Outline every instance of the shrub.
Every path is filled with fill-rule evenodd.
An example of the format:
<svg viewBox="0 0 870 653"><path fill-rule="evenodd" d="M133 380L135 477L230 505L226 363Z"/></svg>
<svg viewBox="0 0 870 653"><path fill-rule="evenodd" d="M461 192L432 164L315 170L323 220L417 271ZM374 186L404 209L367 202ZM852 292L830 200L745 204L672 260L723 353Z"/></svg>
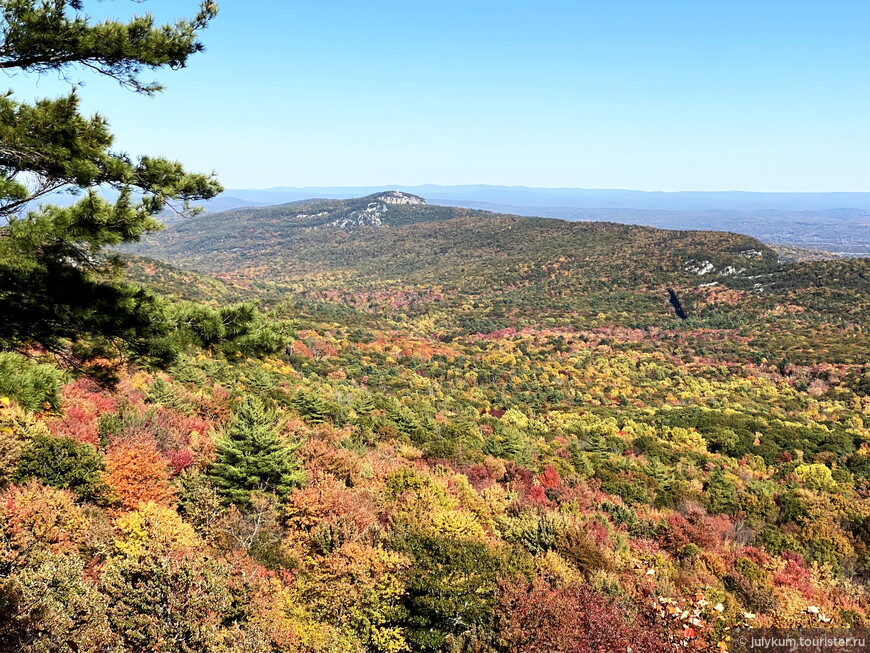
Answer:
<svg viewBox="0 0 870 653"><path fill-rule="evenodd" d="M192 550L199 541L191 525L184 522L174 510L150 501L142 504L136 510L125 515L115 523L120 536L114 544L120 553L127 556L141 556L147 554L163 555Z"/></svg>
<svg viewBox="0 0 870 653"><path fill-rule="evenodd" d="M538 514L532 511L526 511L518 517L504 522L502 526L504 539L509 542L520 544L531 554L537 554L556 549L558 542L565 536L566 528L564 521L548 513Z"/></svg>
<svg viewBox="0 0 870 653"><path fill-rule="evenodd" d="M18 468L21 453L29 438L39 435L46 435L48 431L44 424L35 420L34 416L28 413L19 407L10 405L8 398L0 397L0 491L14 478Z"/></svg>
<svg viewBox="0 0 870 653"><path fill-rule="evenodd" d="M732 571L724 577L725 587L736 594L747 608L754 611L771 612L776 611L777 603L773 590L772 581L769 573L747 557L740 557L735 561Z"/></svg>
<svg viewBox="0 0 870 653"><path fill-rule="evenodd" d="M818 463L799 465L794 472L798 479L808 488L819 491L832 491L836 489L837 483L833 478L831 470L827 466Z"/></svg>
<svg viewBox="0 0 870 653"><path fill-rule="evenodd" d="M152 442L125 441L110 448L106 456L106 471L104 478L123 508L129 510L135 509L142 503L150 501L165 504L170 502L174 496L174 491L169 484L170 471L167 461L157 450Z"/></svg>
<svg viewBox="0 0 870 653"><path fill-rule="evenodd" d="M494 624L501 650L528 653L590 653L602 651L632 651L636 653L656 653L669 649L652 624L631 622L613 601L585 585L554 589L539 577L529 581L523 578L500 581Z"/></svg>
<svg viewBox="0 0 870 653"><path fill-rule="evenodd" d="M559 554L570 562L582 573L587 576L598 570L607 569L609 564L601 549L589 535L578 527L574 526L568 528L558 542L557 550Z"/></svg>
<svg viewBox="0 0 870 653"><path fill-rule="evenodd" d="M73 495L67 491L47 486L35 479L23 485L10 487L0 497L0 577L7 576L11 568L28 564L39 551L50 551L56 553L68 553L75 550L87 532L88 521L80 508L75 505Z"/></svg>

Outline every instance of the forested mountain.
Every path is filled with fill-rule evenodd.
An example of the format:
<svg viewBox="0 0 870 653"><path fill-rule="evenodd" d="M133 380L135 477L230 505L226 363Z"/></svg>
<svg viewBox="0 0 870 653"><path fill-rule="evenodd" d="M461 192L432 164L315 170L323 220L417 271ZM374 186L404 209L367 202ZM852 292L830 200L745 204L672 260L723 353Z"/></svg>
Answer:
<svg viewBox="0 0 870 653"><path fill-rule="evenodd" d="M866 318L870 260L780 262L775 252L754 238L721 232L673 231L609 223L577 223L428 205L416 196L393 192L352 200L323 200L205 215L185 222L176 222L132 250L191 269L214 274L272 298L308 299L340 311L353 310L366 320L396 319L405 328L418 328L428 335L489 332L508 327L540 325L574 327L580 326L673 327L679 322L667 289L674 290L692 328L737 328L754 337L766 356L813 362L820 347L824 359L859 361L870 350L863 331L840 335L842 323ZM789 337L787 343L771 337L786 321L796 331L816 330L814 341Z"/></svg>
<svg viewBox="0 0 870 653"><path fill-rule="evenodd" d="M730 192L656 193L632 191L476 186L424 186L399 188L403 191L423 196L431 204L460 207L527 216L555 218L572 221L603 221L680 230L724 230L750 235L772 245L809 248L833 252L838 255L868 256L870 248L870 195L863 193L752 193ZM196 204L211 213L239 208L277 205L292 201L304 201L311 197L345 199L371 194L380 189L369 187L326 187L322 188L277 188L260 190L244 189L227 190L219 196ZM74 201L69 195L58 193L49 196L49 202L65 204ZM111 189L103 189L107 196L113 196ZM166 217L171 219L174 214L167 212Z"/></svg>

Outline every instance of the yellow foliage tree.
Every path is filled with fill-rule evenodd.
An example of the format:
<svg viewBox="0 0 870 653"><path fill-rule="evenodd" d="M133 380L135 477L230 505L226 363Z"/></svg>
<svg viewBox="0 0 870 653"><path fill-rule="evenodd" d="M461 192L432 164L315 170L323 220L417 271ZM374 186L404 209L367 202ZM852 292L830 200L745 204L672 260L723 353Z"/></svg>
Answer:
<svg viewBox="0 0 870 653"><path fill-rule="evenodd" d="M119 518L115 525L120 537L115 542L116 549L124 555L134 557L149 553L164 554L180 552L193 549L199 542L193 527L183 521L173 509L163 506L153 501L142 504L138 509Z"/></svg>
<svg viewBox="0 0 870 653"><path fill-rule="evenodd" d="M409 650L402 630L392 624L393 613L405 589L398 574L411 563L406 557L396 552L357 543L346 543L330 555L313 560L297 581L295 591L299 601L304 602L316 620L336 625L342 630L359 638L367 650L382 653L398 653Z"/></svg>

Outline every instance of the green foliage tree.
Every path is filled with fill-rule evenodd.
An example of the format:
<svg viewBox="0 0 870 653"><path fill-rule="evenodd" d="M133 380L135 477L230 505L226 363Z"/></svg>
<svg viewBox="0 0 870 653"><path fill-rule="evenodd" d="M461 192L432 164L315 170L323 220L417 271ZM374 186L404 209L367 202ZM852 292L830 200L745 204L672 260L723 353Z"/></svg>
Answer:
<svg viewBox="0 0 870 653"><path fill-rule="evenodd" d="M107 489L102 479L101 473L105 466L102 456L91 445L78 442L71 438L61 438L40 434L36 434L22 452L16 475L16 482L23 482L32 478L38 478L48 485L74 491L82 501L93 501L103 495Z"/></svg>
<svg viewBox="0 0 870 653"><path fill-rule="evenodd" d="M291 406L310 423L315 424L321 424L326 422L330 416L331 410L329 404L322 396L315 392L300 391L295 395L291 401Z"/></svg>
<svg viewBox="0 0 870 653"><path fill-rule="evenodd" d="M419 651L441 651L448 636L465 632L476 626L482 626L489 623L495 602L494 597L497 577L507 569L505 563L494 555L483 542L406 533L395 543L396 549L412 558L415 564L408 570L406 592L404 598L404 622L412 648Z"/></svg>
<svg viewBox="0 0 870 653"><path fill-rule="evenodd" d="M110 559L105 566L100 585L105 601L105 610L109 627L121 642L120 650L146 651L167 650L189 653L204 651L226 651L230 653L249 651L260 653L273 650L255 625L246 624L246 608L235 600L228 582L232 572L228 566L201 552L194 551L174 556L145 555L139 556L119 556Z"/></svg>
<svg viewBox="0 0 870 653"><path fill-rule="evenodd" d="M353 405L354 410L360 415L369 416L377 407L376 403L373 396L369 394L366 394L356 400Z"/></svg>
<svg viewBox="0 0 870 653"><path fill-rule="evenodd" d="M286 495L292 487L299 485L304 477L294 458L293 451L279 437L279 414L259 399L249 396L241 404L217 445L218 460L210 468L210 475L219 491L232 503L243 505L249 503L252 492L273 492L281 496Z"/></svg>
<svg viewBox="0 0 870 653"><path fill-rule="evenodd" d="M521 430L514 426L507 426L502 427L487 440L484 449L485 453L496 456L515 461L522 461L526 456L527 451L526 438Z"/></svg>
<svg viewBox="0 0 870 653"><path fill-rule="evenodd" d="M720 513L732 514L737 511L738 497L738 492L733 482L720 469L711 474L710 478L705 488L704 496L709 510Z"/></svg>
<svg viewBox="0 0 870 653"><path fill-rule="evenodd" d="M83 577L86 560L73 556L51 553L45 553L34 559L27 572L0 579L0 651L76 651L91 653L101 650L117 650L118 640L108 627L105 612L105 598L93 584Z"/></svg>
<svg viewBox="0 0 870 653"><path fill-rule="evenodd" d="M187 173L178 162L145 156L136 159L111 150L113 139L105 117L81 115L77 91L66 96L29 103L16 100L11 92L0 98L0 224L0 279L0 347L11 349L36 345L49 350L73 366L93 372L107 371L108 365L92 361L123 356L163 364L174 356L166 335L170 323L163 317L163 304L145 290L118 280L119 260L104 253L104 247L133 242L160 226L153 216L177 201L184 210L192 200L212 197L222 190L213 176ZM126 21L112 20L95 23L86 16L82 0L4 0L0 4L0 69L40 74L49 73L67 75L76 70L89 70L116 80L123 86L148 96L161 90L161 85L140 80L143 70L185 67L189 56L203 49L196 36L218 12L216 3L205 0L194 18L160 26L148 14ZM55 192L84 193L79 201L68 207L34 204ZM116 192L114 203L100 197L100 189Z"/></svg>
<svg viewBox="0 0 870 653"><path fill-rule="evenodd" d="M287 343L289 338L284 329L284 324L279 321L266 321L254 305L247 303L237 304L216 309L205 305L191 302L183 302L175 305L170 309L170 317L182 332L182 338L201 348L231 356L241 355L254 356L271 354L281 350Z"/></svg>

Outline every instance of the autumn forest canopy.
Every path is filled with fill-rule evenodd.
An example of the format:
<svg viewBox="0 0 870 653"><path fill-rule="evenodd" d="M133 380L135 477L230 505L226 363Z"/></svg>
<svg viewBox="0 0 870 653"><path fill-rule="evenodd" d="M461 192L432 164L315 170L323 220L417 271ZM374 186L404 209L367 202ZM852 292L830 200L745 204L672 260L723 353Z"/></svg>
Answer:
<svg viewBox="0 0 870 653"><path fill-rule="evenodd" d="M397 190L352 200L320 200L199 215L190 203L215 197L222 189L215 176L188 172L178 161L115 152L108 117L82 115L79 92L30 102L12 90L0 101L0 651L290 653L730 651L737 629L760 627L870 628L870 337L863 327L870 307L870 260L789 255L743 234L706 231L672 231L602 222L573 223L435 205ZM79 0L0 0L0 68L34 76L96 74L118 81L118 93L159 94L160 86L142 77L184 67L219 8L207 0L188 18L164 26L143 12L129 20L92 21ZM76 200L61 207L42 200L69 191Z"/></svg>

